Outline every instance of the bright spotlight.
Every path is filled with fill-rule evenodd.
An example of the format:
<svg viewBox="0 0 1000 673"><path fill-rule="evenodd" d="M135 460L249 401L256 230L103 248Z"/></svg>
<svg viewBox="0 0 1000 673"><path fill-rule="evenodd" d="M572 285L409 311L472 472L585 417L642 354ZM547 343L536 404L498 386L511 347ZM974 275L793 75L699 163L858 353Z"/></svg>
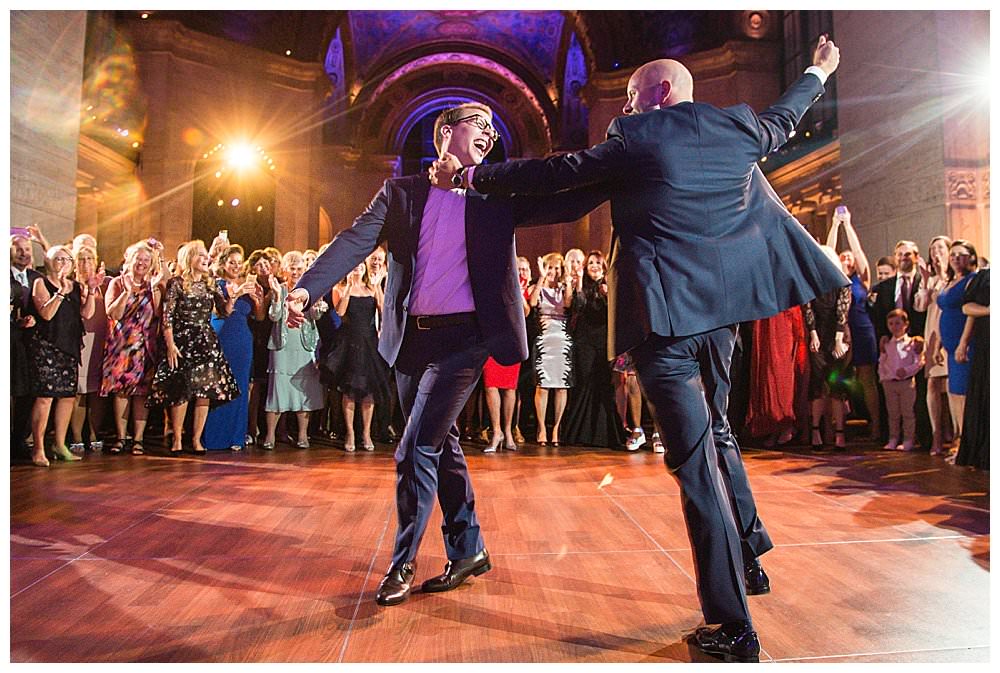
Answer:
<svg viewBox="0 0 1000 673"><path fill-rule="evenodd" d="M250 167L255 161L254 153L252 147L246 144L239 144L230 148L227 154L227 161L232 166L240 169Z"/></svg>
<svg viewBox="0 0 1000 673"><path fill-rule="evenodd" d="M240 204L240 200L238 198L234 198L231 202L232 207L236 207Z"/></svg>

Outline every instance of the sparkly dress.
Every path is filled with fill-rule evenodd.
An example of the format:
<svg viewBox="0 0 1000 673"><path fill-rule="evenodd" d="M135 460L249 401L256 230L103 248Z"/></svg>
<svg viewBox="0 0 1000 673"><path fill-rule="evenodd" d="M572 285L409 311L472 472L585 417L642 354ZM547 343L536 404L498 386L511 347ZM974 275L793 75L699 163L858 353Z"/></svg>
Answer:
<svg viewBox="0 0 1000 673"><path fill-rule="evenodd" d="M77 394L78 373L83 334L83 322L81 316L82 297L80 285L74 281L72 290L60 304L50 321L38 317L36 326L29 340L28 351L31 366L29 370L35 396L56 398L73 397ZM43 282L51 295L60 289L43 277Z"/></svg>
<svg viewBox="0 0 1000 673"><path fill-rule="evenodd" d="M159 365L154 376L151 395L147 401L147 407L159 403L173 406L186 402L195 397L207 398L215 403L225 402L240 396L240 391L211 323L213 305L222 314L226 302L219 288L208 279L192 282L190 289L183 288L183 278L175 277L168 282L163 313L163 327L173 329L173 341L180 352L178 366L172 369L165 357Z"/></svg>

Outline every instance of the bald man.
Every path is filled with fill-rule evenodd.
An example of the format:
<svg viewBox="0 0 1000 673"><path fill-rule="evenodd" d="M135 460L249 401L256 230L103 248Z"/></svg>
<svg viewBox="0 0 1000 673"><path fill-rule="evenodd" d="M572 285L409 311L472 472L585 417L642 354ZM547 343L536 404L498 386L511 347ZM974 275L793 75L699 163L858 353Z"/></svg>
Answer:
<svg viewBox="0 0 1000 673"><path fill-rule="evenodd" d="M664 433L666 466L680 484L684 512L697 572L697 588L706 623L718 627L697 629L691 640L704 652L731 661L758 661L760 646L747 607L745 577L760 587L763 573L754 557L772 546L758 520L739 452L726 418L730 366L737 323L768 317L849 282L802 227L788 213L756 165L759 159L783 145L839 64L839 49L824 36L819 39L812 65L774 105L758 115L746 104L723 109L693 101L693 76L681 63L666 58L641 66L629 79L624 115L611 123L606 141L587 150L536 160L521 160L467 169L447 155L433 165L431 179L438 187L459 184L482 193L541 194L605 182L612 188L613 243L609 274L609 356L631 352L643 388ZM743 566L750 546L751 567Z"/></svg>

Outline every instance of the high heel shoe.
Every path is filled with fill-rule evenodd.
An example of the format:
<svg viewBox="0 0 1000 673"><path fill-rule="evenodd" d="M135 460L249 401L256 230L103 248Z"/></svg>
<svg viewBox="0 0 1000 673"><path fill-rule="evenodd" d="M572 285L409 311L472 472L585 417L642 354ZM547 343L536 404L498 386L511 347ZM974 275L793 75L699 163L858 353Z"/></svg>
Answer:
<svg viewBox="0 0 1000 673"><path fill-rule="evenodd" d="M82 458L73 454L63 445L53 445L51 448L51 452L56 460L60 460L68 462L78 461L82 460Z"/></svg>
<svg viewBox="0 0 1000 673"><path fill-rule="evenodd" d="M495 433L493 436L492 441L483 449L483 453L496 453L500 448L501 443L503 439L503 433Z"/></svg>
<svg viewBox="0 0 1000 673"><path fill-rule="evenodd" d="M811 442L811 448L814 450L821 450L823 447L823 442L822 435L820 430L820 426L814 425L811 429L812 433Z"/></svg>
<svg viewBox="0 0 1000 673"><path fill-rule="evenodd" d="M834 445L836 449L846 449L845 429L836 430L836 428L834 432L835 436L835 440Z"/></svg>
<svg viewBox="0 0 1000 673"><path fill-rule="evenodd" d="M33 465L40 467L49 467L50 463L43 453L40 457L32 456L32 461Z"/></svg>

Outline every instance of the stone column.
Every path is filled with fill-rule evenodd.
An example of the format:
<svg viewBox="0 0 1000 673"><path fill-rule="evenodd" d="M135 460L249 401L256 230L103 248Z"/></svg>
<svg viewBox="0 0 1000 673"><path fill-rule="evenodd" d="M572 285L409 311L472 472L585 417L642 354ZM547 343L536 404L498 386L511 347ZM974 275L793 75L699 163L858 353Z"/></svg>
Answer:
<svg viewBox="0 0 1000 673"><path fill-rule="evenodd" d="M37 222L50 243L65 242L73 237L76 212L76 177L86 20L86 11L12 11L10 15L11 75L11 135L11 209L10 226L23 227ZM36 249L36 264L41 260Z"/></svg>

